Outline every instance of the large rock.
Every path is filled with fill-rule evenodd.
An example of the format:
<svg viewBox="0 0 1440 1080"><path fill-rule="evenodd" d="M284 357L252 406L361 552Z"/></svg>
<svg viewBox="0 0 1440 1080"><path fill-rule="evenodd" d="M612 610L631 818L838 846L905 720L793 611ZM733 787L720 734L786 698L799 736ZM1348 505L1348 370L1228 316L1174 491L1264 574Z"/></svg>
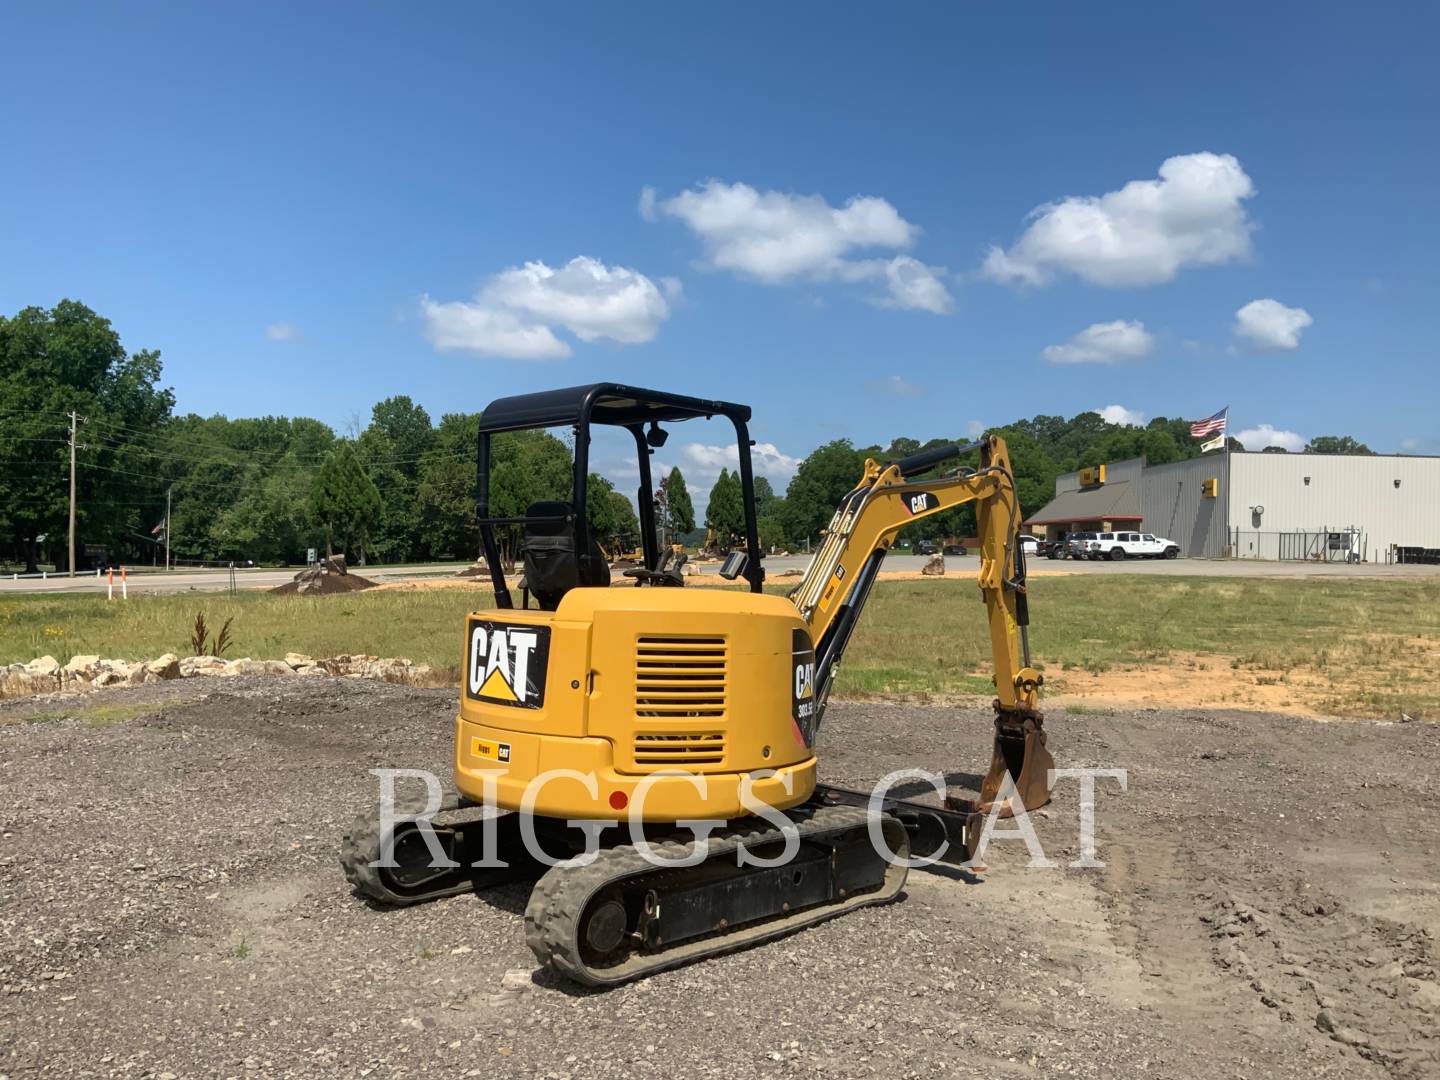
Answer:
<svg viewBox="0 0 1440 1080"><path fill-rule="evenodd" d="M945 572L945 562L943 554L937 554L931 558L927 564L921 570L922 575L929 576L944 576Z"/></svg>
<svg viewBox="0 0 1440 1080"><path fill-rule="evenodd" d="M62 668L53 656L46 655L31 661L24 666L29 674L40 676L57 676Z"/></svg>
<svg viewBox="0 0 1440 1080"><path fill-rule="evenodd" d="M285 663L297 671L311 667L315 665L314 659L307 655L294 652L287 652L284 658Z"/></svg>
<svg viewBox="0 0 1440 1080"><path fill-rule="evenodd" d="M413 666L409 660L393 658L383 658L366 663L360 673L365 677L403 685L410 685L413 681Z"/></svg>
<svg viewBox="0 0 1440 1080"><path fill-rule="evenodd" d="M144 665L145 669L149 675L158 679L169 680L181 677L179 657L172 653L166 653Z"/></svg>
<svg viewBox="0 0 1440 1080"><path fill-rule="evenodd" d="M95 673L100 663L100 656L93 654L74 655L66 664L63 670L66 675L78 677L89 678Z"/></svg>
<svg viewBox="0 0 1440 1080"><path fill-rule="evenodd" d="M53 692L57 689L57 678L53 675L32 674L27 665L17 664L0 670L0 697L11 697Z"/></svg>
<svg viewBox="0 0 1440 1080"><path fill-rule="evenodd" d="M250 658L242 658L227 662L219 674L228 677L243 675L291 675L295 672L284 660L257 660Z"/></svg>
<svg viewBox="0 0 1440 1080"><path fill-rule="evenodd" d="M179 670L181 678L212 675L219 673L226 667L226 661L218 657L206 655L200 655L186 658L179 661Z"/></svg>

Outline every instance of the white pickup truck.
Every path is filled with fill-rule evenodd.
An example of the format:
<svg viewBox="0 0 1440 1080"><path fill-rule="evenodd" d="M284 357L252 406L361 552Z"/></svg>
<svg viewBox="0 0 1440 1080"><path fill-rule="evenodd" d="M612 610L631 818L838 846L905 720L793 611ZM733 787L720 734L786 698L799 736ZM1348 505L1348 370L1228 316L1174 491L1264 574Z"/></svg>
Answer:
<svg viewBox="0 0 1440 1080"><path fill-rule="evenodd" d="M1139 558L1177 558L1180 552L1179 546L1170 540L1139 532L1104 532L1086 541L1085 552L1087 559L1100 559L1121 560L1128 557Z"/></svg>

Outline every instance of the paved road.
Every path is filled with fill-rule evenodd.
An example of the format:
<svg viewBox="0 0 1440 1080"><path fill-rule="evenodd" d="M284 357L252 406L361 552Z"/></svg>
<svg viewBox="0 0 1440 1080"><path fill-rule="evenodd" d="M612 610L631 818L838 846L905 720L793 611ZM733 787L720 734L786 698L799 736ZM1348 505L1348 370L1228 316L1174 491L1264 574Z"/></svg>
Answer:
<svg viewBox="0 0 1440 1080"><path fill-rule="evenodd" d="M230 587L230 570L178 570L169 572L137 569L128 573L127 586L130 592L223 591ZM15 580L7 575L0 575L0 595L18 592L79 593L106 592L108 582L103 578L97 579L93 574L74 577L52 576L45 580L30 578ZM459 567L453 564L440 565L374 566L351 568L356 572L374 581L390 581L403 578L454 573ZM299 569L237 568L234 575L237 588L269 588L291 580ZM117 575L115 588L118 595L120 583Z"/></svg>
<svg viewBox="0 0 1440 1080"><path fill-rule="evenodd" d="M1161 576L1374 578L1440 577L1440 566L1287 562L1248 560L1125 560L1120 562L1034 559L1029 567L1035 574L1151 574ZM136 594L184 591L224 591L230 587L229 570L181 570L172 572L137 570L129 575L128 589ZM0 577L0 595L31 593L104 593L108 584L102 579L84 575L75 577L21 578ZM365 566L354 570L375 582L446 577L457 571L454 564ZM292 579L296 569L236 569L235 580L238 588L270 588ZM891 554L883 565L886 571L917 572L930 560L922 556ZM774 578L788 570L804 569L810 557L802 555L766 559L767 576ZM978 566L974 555L947 559L952 575ZM699 565L701 573L716 573L718 562Z"/></svg>

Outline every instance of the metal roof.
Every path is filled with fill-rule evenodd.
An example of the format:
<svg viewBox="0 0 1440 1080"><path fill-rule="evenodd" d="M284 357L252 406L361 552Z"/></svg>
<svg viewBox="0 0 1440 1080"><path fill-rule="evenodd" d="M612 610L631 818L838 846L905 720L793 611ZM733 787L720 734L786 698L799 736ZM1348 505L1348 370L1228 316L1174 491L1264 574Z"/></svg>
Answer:
<svg viewBox="0 0 1440 1080"><path fill-rule="evenodd" d="M1085 521L1142 521L1137 495L1128 480L1080 490L1063 492L1038 512L1024 520L1026 525L1046 525Z"/></svg>
<svg viewBox="0 0 1440 1080"><path fill-rule="evenodd" d="M623 425L653 421L669 422L721 415L742 423L750 421L751 413L749 406L649 390L615 383L598 383L496 399L481 414L480 427L481 432L509 431L575 424L588 409L591 423Z"/></svg>

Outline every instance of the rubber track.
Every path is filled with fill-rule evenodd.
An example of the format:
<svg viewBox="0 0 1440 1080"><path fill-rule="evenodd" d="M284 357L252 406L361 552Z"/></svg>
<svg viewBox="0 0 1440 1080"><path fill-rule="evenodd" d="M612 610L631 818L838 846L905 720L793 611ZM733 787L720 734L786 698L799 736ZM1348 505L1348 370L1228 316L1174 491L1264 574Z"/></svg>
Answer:
<svg viewBox="0 0 1440 1080"><path fill-rule="evenodd" d="M402 894L394 892L387 886L381 868L370 866L381 856L380 813L378 806L374 810L357 816L341 843L339 860L347 880L363 896L390 906L410 906L472 891L473 885L468 875L462 875L453 885L418 894ZM421 795L396 798L395 808L399 814L414 814L424 809L427 801ZM437 814L458 809L462 802L456 792L447 792Z"/></svg>
<svg viewBox="0 0 1440 1080"><path fill-rule="evenodd" d="M658 869L629 844L603 850L587 867L556 866L544 875L533 890L525 915L526 940L539 962L574 981L595 986L613 985L776 938L855 909L894 900L903 886L907 871L904 865L890 865L880 889L770 920L741 926L717 935L680 943L672 949L653 954L636 953L613 967L593 969L581 958L578 941L579 919L591 897L611 882ZM861 807L831 806L790 815L804 839L866 827L869 814ZM760 821L709 835L710 862L733 853L742 839L754 847L767 842L784 840L780 830ZM693 839L652 840L650 846L666 859L678 859L694 847ZM886 832L891 849L901 858L909 854L903 826L887 815Z"/></svg>

